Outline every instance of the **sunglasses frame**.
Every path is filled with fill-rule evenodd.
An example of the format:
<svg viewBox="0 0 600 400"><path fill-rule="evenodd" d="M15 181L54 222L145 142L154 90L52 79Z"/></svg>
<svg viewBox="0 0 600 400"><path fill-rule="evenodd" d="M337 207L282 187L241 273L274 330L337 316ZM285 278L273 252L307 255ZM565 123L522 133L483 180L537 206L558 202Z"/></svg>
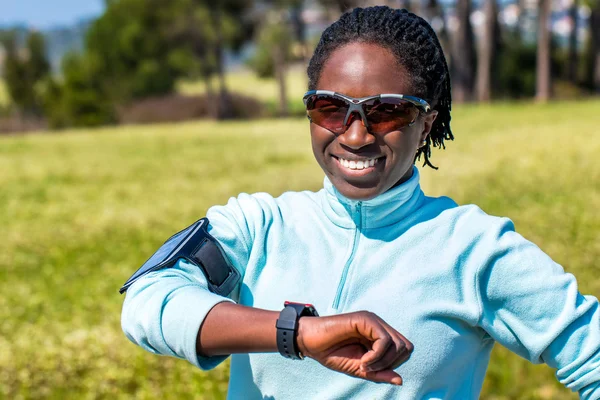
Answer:
<svg viewBox="0 0 600 400"><path fill-rule="evenodd" d="M414 96L399 94L381 94L359 98L355 98L332 91L322 90L310 90L304 94L303 99L305 107L307 106L308 98L313 95L326 95L332 97L341 99L347 103L349 107L346 115L344 119L344 128L347 124L349 119L354 112L358 112L364 125L368 129L370 129L369 123L364 110L363 104L367 101L387 97L402 99L407 101L415 106L422 111L426 113L430 111L431 107L428 102L420 98ZM417 121L416 120L406 126L412 126ZM312 119L307 115L308 119L312 122Z"/></svg>

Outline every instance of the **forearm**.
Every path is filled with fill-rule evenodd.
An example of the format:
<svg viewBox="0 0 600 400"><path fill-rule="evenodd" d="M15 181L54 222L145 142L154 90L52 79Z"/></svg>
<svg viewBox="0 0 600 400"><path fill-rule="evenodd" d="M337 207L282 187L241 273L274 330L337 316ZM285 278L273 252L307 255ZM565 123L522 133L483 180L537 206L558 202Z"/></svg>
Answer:
<svg viewBox="0 0 600 400"><path fill-rule="evenodd" d="M214 306L207 315L199 330L196 342L197 353L204 356L227 355L237 353L277 352L276 333L276 322L280 312L254 308L228 302L223 302Z"/></svg>

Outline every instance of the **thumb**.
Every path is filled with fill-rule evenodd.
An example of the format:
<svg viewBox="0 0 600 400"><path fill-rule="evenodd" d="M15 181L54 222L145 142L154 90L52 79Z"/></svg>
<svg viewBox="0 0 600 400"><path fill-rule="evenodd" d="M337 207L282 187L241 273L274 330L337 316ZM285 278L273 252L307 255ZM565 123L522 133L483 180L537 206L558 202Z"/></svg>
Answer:
<svg viewBox="0 0 600 400"><path fill-rule="evenodd" d="M362 374L364 379L376 382L383 382L392 384L397 385L402 385L403 381L400 375L394 371L390 369L378 371L370 372L365 372L361 369Z"/></svg>

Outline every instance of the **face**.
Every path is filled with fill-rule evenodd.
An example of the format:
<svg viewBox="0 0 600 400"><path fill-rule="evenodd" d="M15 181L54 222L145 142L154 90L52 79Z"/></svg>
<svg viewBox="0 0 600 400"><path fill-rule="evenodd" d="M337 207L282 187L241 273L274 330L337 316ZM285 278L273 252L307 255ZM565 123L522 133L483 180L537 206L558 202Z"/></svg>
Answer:
<svg viewBox="0 0 600 400"><path fill-rule="evenodd" d="M336 134L313 123L310 126L313 152L318 163L337 190L346 197L358 200L367 200L373 198L410 178L416 153L421 143L427 136L437 115L437 111L431 111L427 114L422 113L411 126L383 134L371 134L365 127L356 113L344 133ZM374 44L360 43L350 43L334 51L324 65L316 89L333 91L349 96L357 98L386 93L414 95L410 78L406 70L389 50ZM352 169L352 165L345 167L346 161L363 162L368 168Z"/></svg>

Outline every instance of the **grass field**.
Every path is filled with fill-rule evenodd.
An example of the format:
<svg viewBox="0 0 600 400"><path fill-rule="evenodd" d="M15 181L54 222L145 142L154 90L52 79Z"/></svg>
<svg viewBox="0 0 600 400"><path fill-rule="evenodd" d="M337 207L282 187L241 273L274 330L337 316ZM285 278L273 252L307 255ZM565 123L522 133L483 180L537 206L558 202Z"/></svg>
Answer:
<svg viewBox="0 0 600 400"><path fill-rule="evenodd" d="M0 109L1 109L5 106L7 106L9 101L8 94L4 81L0 78Z"/></svg>
<svg viewBox="0 0 600 400"><path fill-rule="evenodd" d="M149 399L224 398L227 386L227 365L205 374L184 361L150 355L128 342L119 328L122 298L116 290L164 239L177 230L204 215L209 206L226 202L228 198L241 192L266 191L276 195L288 190L320 189L323 176L311 155L307 120L296 119L225 123L199 122L174 125L131 127L7 137L0 137L0 313L0 398ZM600 295L600 212L600 131L600 101L539 106L528 104L462 107L453 112L453 126L457 140L448 144L446 151L434 150L433 162L440 167L439 171L423 170L423 188L428 195L449 195L461 204L476 203L489 213L511 217L520 231L578 277L581 292ZM501 349L496 349L485 382L483 400L576 399L556 382L550 367L534 366Z"/></svg>

